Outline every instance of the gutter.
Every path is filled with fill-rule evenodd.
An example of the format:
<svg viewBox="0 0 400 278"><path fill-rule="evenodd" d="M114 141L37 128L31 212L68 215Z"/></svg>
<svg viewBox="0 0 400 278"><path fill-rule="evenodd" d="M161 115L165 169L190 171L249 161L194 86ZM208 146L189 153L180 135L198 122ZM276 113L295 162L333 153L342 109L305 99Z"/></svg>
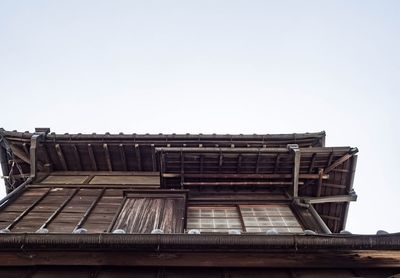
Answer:
<svg viewBox="0 0 400 278"><path fill-rule="evenodd" d="M338 250L342 251L359 250L395 250L400 252L400 233L383 235L285 235L200 235L178 234L97 234L14 234L0 234L0 251L20 250L48 250L52 251L61 250L98 250L155 251L181 250L186 251L212 250L218 252L234 251L241 252L247 250L253 252L263 252L276 250L285 251Z"/></svg>

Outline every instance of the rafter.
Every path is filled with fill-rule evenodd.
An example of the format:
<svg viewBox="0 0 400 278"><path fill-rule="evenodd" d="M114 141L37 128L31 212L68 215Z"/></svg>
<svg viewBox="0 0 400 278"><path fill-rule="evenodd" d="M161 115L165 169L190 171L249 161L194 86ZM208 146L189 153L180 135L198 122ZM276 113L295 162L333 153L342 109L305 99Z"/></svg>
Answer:
<svg viewBox="0 0 400 278"><path fill-rule="evenodd" d="M94 153L93 148L91 144L88 144L87 147L88 147L88 151L91 164L92 168L93 171L97 171L97 165Z"/></svg>
<svg viewBox="0 0 400 278"><path fill-rule="evenodd" d="M137 166L137 170L140 171L142 171L141 158L140 146L139 144L135 144L134 148L135 150L135 154Z"/></svg>
<svg viewBox="0 0 400 278"><path fill-rule="evenodd" d="M108 170L109 171L113 171L113 170L110 154L108 146L108 144L103 144L103 148L107 164Z"/></svg>
<svg viewBox="0 0 400 278"><path fill-rule="evenodd" d="M277 172L279 168L280 158L281 154L277 154L275 162L274 171L274 173L278 173Z"/></svg>
<svg viewBox="0 0 400 278"><path fill-rule="evenodd" d="M55 144L55 146L56 152L60 162L63 169L63 170L68 171L68 167L62 150L60 144Z"/></svg>
<svg viewBox="0 0 400 278"><path fill-rule="evenodd" d="M123 144L119 144L119 149L121 162L123 171L127 171L127 166L125 153L124 146Z"/></svg>
<svg viewBox="0 0 400 278"><path fill-rule="evenodd" d="M355 148L348 153L344 155L338 159L329 166L327 168L326 167L324 171L326 174L328 173L343 163L349 159L355 154L359 151L357 150L359 149Z"/></svg>
<svg viewBox="0 0 400 278"><path fill-rule="evenodd" d="M82 167L81 159L77 148L75 144L72 144L71 146L73 153L74 158L77 166L78 168L78 170L83 170Z"/></svg>
<svg viewBox="0 0 400 278"><path fill-rule="evenodd" d="M157 165L155 164L157 164L155 152L155 145L153 144L151 144L151 155L152 167L152 171L156 171L157 169Z"/></svg>

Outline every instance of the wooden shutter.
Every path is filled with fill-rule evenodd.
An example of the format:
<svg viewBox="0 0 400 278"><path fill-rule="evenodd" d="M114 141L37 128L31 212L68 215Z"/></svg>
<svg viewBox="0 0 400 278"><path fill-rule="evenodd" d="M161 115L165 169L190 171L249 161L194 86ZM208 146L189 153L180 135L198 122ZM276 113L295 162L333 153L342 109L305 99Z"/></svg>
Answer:
<svg viewBox="0 0 400 278"><path fill-rule="evenodd" d="M127 195L112 230L119 229L123 229L127 233L151 233L152 230L156 229L160 229L164 231L164 233L182 233L184 225L185 205L185 194L150 194L127 194Z"/></svg>

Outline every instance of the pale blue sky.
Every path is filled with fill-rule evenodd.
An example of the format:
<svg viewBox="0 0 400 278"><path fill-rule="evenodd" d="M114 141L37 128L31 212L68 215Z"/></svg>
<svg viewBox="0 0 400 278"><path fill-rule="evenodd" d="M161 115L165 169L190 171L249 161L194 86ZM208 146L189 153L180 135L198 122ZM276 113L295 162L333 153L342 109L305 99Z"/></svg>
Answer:
<svg viewBox="0 0 400 278"><path fill-rule="evenodd" d="M78 132L197 133L284 133L326 130L328 146L348 145L360 147L359 161L354 187L360 199L351 205L347 228L353 232L372 233L379 229L400 233L399 210L400 184L398 180L400 149L399 111L400 97L400 1L152 1L0 1L0 94L1 98L0 125L6 129L32 130L37 126L51 127L53 131L74 133Z"/></svg>

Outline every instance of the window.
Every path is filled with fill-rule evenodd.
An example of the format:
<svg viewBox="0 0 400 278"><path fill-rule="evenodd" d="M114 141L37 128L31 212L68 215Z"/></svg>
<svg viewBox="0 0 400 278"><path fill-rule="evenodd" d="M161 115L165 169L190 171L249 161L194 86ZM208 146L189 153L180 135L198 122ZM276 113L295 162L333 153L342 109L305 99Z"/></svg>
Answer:
<svg viewBox="0 0 400 278"><path fill-rule="evenodd" d="M266 232L267 230L274 229L281 233L301 233L303 230L290 208L286 205L240 205L236 206L229 206L217 207L205 206L201 207L197 206L188 207L188 212L187 229L198 229L202 232L227 232L230 230L241 230L242 232L253 233L257 233Z"/></svg>

